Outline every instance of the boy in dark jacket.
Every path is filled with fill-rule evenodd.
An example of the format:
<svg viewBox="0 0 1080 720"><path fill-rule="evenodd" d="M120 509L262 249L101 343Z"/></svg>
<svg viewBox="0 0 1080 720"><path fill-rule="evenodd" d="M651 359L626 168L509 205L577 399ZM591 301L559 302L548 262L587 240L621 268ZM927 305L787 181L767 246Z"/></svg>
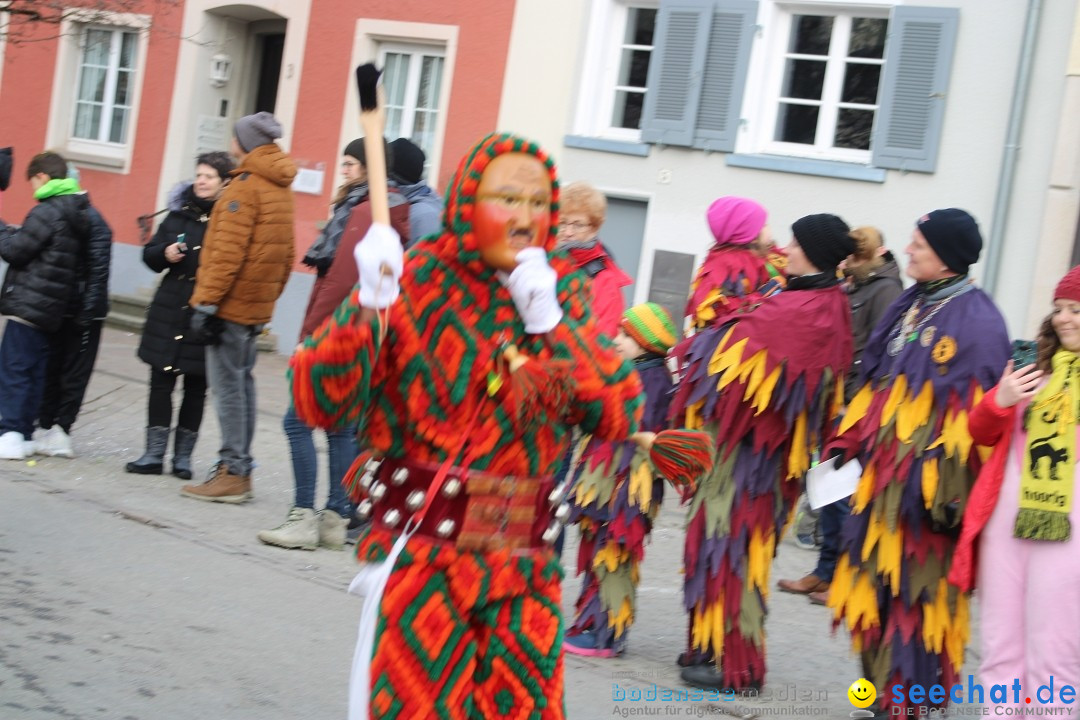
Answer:
<svg viewBox="0 0 1080 720"><path fill-rule="evenodd" d="M70 432L81 407L97 356L103 322L108 312L108 287L111 261L112 231L98 210L90 204L87 209L87 229L79 250L75 292L71 297L59 331L52 336L38 423L42 431L35 440L35 452L45 456L74 457ZM71 177L78 181L77 171L71 171Z"/></svg>
<svg viewBox="0 0 1080 720"><path fill-rule="evenodd" d="M28 214L22 227L0 226L0 256L9 264L0 293L0 313L7 319L0 347L0 459L23 460L32 450L30 439L41 400L51 335L59 330L70 301L76 290L80 250L83 244L89 204L77 181L69 179L66 160L56 153L44 152L32 158L26 170L38 203Z"/></svg>

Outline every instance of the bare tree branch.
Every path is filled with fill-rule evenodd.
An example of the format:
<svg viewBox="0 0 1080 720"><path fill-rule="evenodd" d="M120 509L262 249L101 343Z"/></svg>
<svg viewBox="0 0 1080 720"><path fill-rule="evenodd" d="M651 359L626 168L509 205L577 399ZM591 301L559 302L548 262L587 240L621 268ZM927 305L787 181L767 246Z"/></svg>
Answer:
<svg viewBox="0 0 1080 720"><path fill-rule="evenodd" d="M116 13L135 13L154 16L179 6L181 0L0 0L0 38L12 44L52 40L65 35L64 21L75 15L80 23L101 23L108 24Z"/></svg>

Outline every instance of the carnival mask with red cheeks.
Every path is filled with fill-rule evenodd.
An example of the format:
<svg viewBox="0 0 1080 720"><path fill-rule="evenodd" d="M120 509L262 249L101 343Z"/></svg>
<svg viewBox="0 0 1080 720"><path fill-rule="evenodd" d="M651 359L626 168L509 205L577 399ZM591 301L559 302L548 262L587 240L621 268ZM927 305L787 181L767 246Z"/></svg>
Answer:
<svg viewBox="0 0 1080 720"><path fill-rule="evenodd" d="M531 155L515 152L498 156L489 163L483 172L477 190L473 227L479 256L489 267L509 273L516 267L516 256L521 250L531 246L544 247L549 237L552 187L548 171L542 161Z"/></svg>

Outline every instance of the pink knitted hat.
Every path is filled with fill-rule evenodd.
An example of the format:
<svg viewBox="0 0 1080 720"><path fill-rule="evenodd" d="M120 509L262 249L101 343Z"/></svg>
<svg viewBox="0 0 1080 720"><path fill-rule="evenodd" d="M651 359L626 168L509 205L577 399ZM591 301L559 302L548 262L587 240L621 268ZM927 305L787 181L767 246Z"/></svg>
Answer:
<svg viewBox="0 0 1080 720"><path fill-rule="evenodd" d="M750 199L732 196L726 196L713 201L706 214L708 224L717 244L745 245L757 238L766 223L767 215L766 210L758 203Z"/></svg>

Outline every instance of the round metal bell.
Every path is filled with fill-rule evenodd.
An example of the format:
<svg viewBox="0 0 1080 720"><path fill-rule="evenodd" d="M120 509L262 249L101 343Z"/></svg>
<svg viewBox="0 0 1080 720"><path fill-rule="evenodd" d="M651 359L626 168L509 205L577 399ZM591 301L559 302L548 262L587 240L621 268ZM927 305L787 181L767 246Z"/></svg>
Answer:
<svg viewBox="0 0 1080 720"><path fill-rule="evenodd" d="M409 476L409 470L405 468L399 468L392 473L391 480L392 484L399 487L405 483Z"/></svg>
<svg viewBox="0 0 1080 720"><path fill-rule="evenodd" d="M454 498L460 493L463 486L462 482L457 477L449 477L444 483L442 489L442 494L448 498Z"/></svg>
<svg viewBox="0 0 1080 720"><path fill-rule="evenodd" d="M410 511L415 512L419 510L423 505L427 494L422 490L412 490L406 498L406 506Z"/></svg>
<svg viewBox="0 0 1080 720"><path fill-rule="evenodd" d="M369 499L364 499L358 506L356 512L357 516L362 520L367 520L371 515L373 511L373 502Z"/></svg>
<svg viewBox="0 0 1080 720"><path fill-rule="evenodd" d="M371 473L376 473L382 463L382 459L371 458L365 462L365 470Z"/></svg>
<svg viewBox="0 0 1080 720"><path fill-rule="evenodd" d="M362 475L360 481L361 487L366 490L369 489L371 485L375 478L374 472L366 471Z"/></svg>
<svg viewBox="0 0 1080 720"><path fill-rule="evenodd" d="M571 506L567 503L561 503L556 510L554 514L555 519L561 524L565 524L569 518L571 513Z"/></svg>
<svg viewBox="0 0 1080 720"><path fill-rule="evenodd" d="M401 513L396 509L392 508L383 515L383 523L389 527L393 528L397 526L401 520Z"/></svg>
<svg viewBox="0 0 1080 720"><path fill-rule="evenodd" d="M562 501L567 489L567 482L561 482L549 493L548 500L549 504L553 507L557 505Z"/></svg>
<svg viewBox="0 0 1080 720"><path fill-rule="evenodd" d="M542 539L544 543L550 545L554 544L562 530L562 524L556 521L552 521L542 535Z"/></svg>
<svg viewBox="0 0 1080 720"><path fill-rule="evenodd" d="M442 538L447 538L453 533L456 525L453 519L444 519L438 523L435 529L436 535Z"/></svg>
<svg viewBox="0 0 1080 720"><path fill-rule="evenodd" d="M386 484L381 483L374 483L370 489L370 497L375 502L379 502L385 497L387 490Z"/></svg>

